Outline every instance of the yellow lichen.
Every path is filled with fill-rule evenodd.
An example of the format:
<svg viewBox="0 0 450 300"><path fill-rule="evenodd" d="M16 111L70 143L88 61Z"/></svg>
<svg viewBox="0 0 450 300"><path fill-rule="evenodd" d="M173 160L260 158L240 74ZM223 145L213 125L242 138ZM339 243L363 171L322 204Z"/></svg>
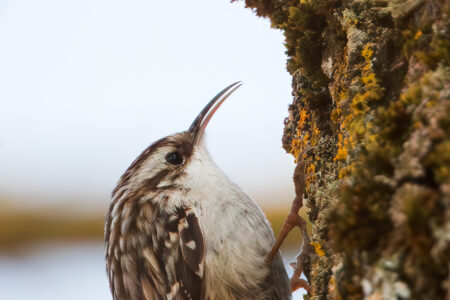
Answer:
<svg viewBox="0 0 450 300"><path fill-rule="evenodd" d="M371 44L367 44L362 50L361 55L365 60L361 65L361 74L360 79L356 78L354 82L359 82L361 86L360 92L356 93L352 98L349 112L342 121L340 128L340 132L338 136L338 150L334 160L343 160L347 159L350 150L358 143L363 140L368 142L376 140L376 136L370 132L373 126L366 119L366 114L370 108L371 102L382 98L384 90L379 83L374 70L372 61L374 53ZM333 117L338 118L342 113L341 106L346 102L340 103L348 97L347 92L343 90L339 96L340 99L336 106L338 110ZM339 176L344 176L345 172L341 172Z"/></svg>
<svg viewBox="0 0 450 300"><path fill-rule="evenodd" d="M338 174L339 179L341 179L346 177L351 173L351 169L349 167L346 167L342 168L339 172L339 176Z"/></svg>
<svg viewBox="0 0 450 300"><path fill-rule="evenodd" d="M371 100L377 100L381 98L383 94L383 88L379 84L374 71L373 70L372 58L373 56L373 51L370 44L367 44L364 48L361 53L365 61L361 67L362 71L361 77L361 81L363 85L362 92L358 93L353 97L352 102L352 108L357 115L367 113L365 112L369 109L368 105Z"/></svg>

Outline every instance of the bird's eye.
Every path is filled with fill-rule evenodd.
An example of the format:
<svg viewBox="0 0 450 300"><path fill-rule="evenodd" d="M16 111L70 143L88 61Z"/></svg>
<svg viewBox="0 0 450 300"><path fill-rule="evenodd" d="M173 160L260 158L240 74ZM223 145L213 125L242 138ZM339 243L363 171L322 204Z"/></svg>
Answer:
<svg viewBox="0 0 450 300"><path fill-rule="evenodd" d="M167 154L165 158L167 162L173 165L179 165L183 163L183 159L182 155L177 152L171 152Z"/></svg>

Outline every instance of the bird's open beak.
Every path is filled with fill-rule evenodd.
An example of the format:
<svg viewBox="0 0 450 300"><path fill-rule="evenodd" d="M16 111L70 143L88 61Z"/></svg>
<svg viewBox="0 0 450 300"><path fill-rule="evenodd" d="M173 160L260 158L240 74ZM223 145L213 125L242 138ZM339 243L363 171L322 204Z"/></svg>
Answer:
<svg viewBox="0 0 450 300"><path fill-rule="evenodd" d="M210 120L214 114L224 101L238 88L242 85L241 80L230 85L217 94L204 108L199 114L194 121L188 130L191 134L193 140L192 141L193 145L197 144L201 139L208 124Z"/></svg>

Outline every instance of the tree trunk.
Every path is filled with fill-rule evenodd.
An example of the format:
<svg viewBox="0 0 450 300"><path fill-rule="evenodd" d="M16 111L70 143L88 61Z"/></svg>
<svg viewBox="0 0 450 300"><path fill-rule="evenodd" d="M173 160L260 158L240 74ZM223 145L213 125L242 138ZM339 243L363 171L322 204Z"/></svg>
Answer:
<svg viewBox="0 0 450 300"><path fill-rule="evenodd" d="M256 11L257 15L270 18L273 27L283 30L288 55L287 68L293 79L293 100L286 123L283 139L284 149L296 157L307 146L316 146L306 156L306 190L303 197L313 229L311 239L316 251L311 258L311 271L307 276L312 289L307 299L449 299L450 215L450 50L449 1L431 0L375 0L371 1L343 0L246 0L246 5Z"/></svg>

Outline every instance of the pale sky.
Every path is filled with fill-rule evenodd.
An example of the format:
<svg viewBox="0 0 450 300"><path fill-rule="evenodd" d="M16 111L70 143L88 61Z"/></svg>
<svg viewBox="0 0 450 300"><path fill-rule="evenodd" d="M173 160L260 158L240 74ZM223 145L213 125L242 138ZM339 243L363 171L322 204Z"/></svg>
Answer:
<svg viewBox="0 0 450 300"><path fill-rule="evenodd" d="M240 2L232 4L227 0L174 1L135 0L131 1L89 0L66 1L56 0L1 0L0 8L0 196L18 197L31 203L45 199L60 201L86 198L105 203L118 179L135 157L154 141L166 135L186 129L206 103L223 88L233 82L241 80L245 83L222 106L208 125L207 144L217 164L237 183L252 195L266 195L283 190L289 195L293 194L292 175L294 159L281 148L283 125L291 98L290 76L285 69L285 58L282 31L271 29L268 21L257 17ZM292 198L274 200L289 203Z"/></svg>

